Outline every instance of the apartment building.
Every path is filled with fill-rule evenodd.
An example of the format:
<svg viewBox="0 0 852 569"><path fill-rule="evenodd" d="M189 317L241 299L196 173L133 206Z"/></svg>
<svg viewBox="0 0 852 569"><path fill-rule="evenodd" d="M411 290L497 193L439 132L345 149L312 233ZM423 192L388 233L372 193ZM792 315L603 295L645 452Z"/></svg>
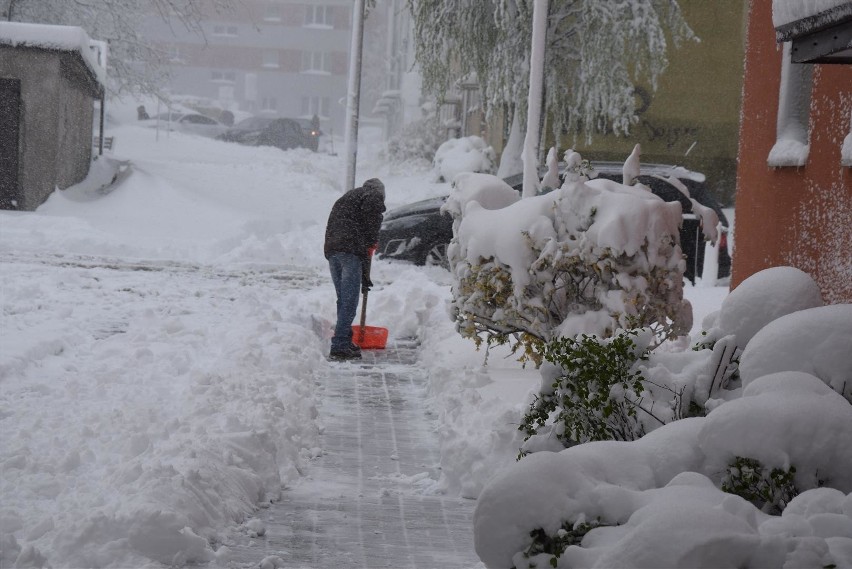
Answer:
<svg viewBox="0 0 852 569"><path fill-rule="evenodd" d="M230 10L211 13L202 24L202 33L188 31L178 20L167 21L153 13L145 22L144 35L168 54L171 73L168 89L172 95L198 97L213 101L224 108L260 115L309 118L317 114L325 131L343 132L344 127L353 3L349 0L244 0L234 3Z"/></svg>

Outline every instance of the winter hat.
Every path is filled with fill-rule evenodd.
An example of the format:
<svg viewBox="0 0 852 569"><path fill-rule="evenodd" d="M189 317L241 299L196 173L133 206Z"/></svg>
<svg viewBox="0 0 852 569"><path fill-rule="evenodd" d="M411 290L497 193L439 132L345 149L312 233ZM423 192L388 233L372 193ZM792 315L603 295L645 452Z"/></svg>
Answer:
<svg viewBox="0 0 852 569"><path fill-rule="evenodd" d="M377 178L372 178L367 180L363 184L364 189L371 189L379 191L384 198L385 192L384 184Z"/></svg>

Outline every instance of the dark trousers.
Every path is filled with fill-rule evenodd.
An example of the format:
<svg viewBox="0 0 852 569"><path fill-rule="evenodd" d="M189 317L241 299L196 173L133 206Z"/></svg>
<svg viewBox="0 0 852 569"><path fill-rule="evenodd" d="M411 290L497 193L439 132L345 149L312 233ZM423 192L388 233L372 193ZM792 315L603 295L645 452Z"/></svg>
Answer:
<svg viewBox="0 0 852 569"><path fill-rule="evenodd" d="M334 285L337 297L337 321L331 343L331 350L345 350L352 344L352 326L356 314L362 279L362 262L360 258L350 253L335 253L328 258L332 281Z"/></svg>

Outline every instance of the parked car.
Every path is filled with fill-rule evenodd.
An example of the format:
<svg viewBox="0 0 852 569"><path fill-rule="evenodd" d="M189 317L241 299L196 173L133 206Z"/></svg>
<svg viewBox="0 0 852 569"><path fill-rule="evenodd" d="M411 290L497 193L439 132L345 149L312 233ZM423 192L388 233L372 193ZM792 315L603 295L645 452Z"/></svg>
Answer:
<svg viewBox="0 0 852 569"><path fill-rule="evenodd" d="M239 122L216 138L222 140L252 146L274 146L285 150L293 148L307 148L314 151L318 150L318 143L321 132L312 128L310 119L299 119L264 117L254 116Z"/></svg>
<svg viewBox="0 0 852 569"><path fill-rule="evenodd" d="M314 121L310 119L293 119L299 123L302 128L307 144L306 148L309 148L315 152L318 151L319 145L319 139L322 135L322 132Z"/></svg>
<svg viewBox="0 0 852 569"><path fill-rule="evenodd" d="M151 128L156 128L169 129L180 132L213 138L217 137L228 130L227 126L212 118L199 113L194 113L176 112L174 111L170 113L166 112L146 120Z"/></svg>
<svg viewBox="0 0 852 569"><path fill-rule="evenodd" d="M447 246L452 238L452 219L450 215L439 210L449 196L441 196L403 206L386 212L380 233L378 253L380 258L408 261L418 265L436 265L448 267ZM674 176L687 187L692 198L715 211L722 226L719 239L719 271L718 278L723 279L730 276L731 259L727 246L728 221L720 205L706 189L704 175L678 167L654 164L643 164L637 181L644 184L665 201L680 201L683 212L683 221L680 233L681 247L686 256L686 265L685 277L694 283L697 276L701 277L703 270L705 237L700 228L697 216L693 214L691 201L676 187L658 176ZM591 164L599 177L622 182L622 163L596 162ZM519 174L503 179L520 193L523 183L523 175Z"/></svg>

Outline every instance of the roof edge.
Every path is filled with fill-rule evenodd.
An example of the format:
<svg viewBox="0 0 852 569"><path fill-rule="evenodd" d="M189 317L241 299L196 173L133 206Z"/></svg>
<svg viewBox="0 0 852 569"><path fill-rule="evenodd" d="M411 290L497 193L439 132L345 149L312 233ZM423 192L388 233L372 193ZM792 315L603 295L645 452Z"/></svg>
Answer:
<svg viewBox="0 0 852 569"><path fill-rule="evenodd" d="M819 13L776 27L776 41L780 43L793 40L804 35L816 32L845 23L852 25L852 2L841 4Z"/></svg>

